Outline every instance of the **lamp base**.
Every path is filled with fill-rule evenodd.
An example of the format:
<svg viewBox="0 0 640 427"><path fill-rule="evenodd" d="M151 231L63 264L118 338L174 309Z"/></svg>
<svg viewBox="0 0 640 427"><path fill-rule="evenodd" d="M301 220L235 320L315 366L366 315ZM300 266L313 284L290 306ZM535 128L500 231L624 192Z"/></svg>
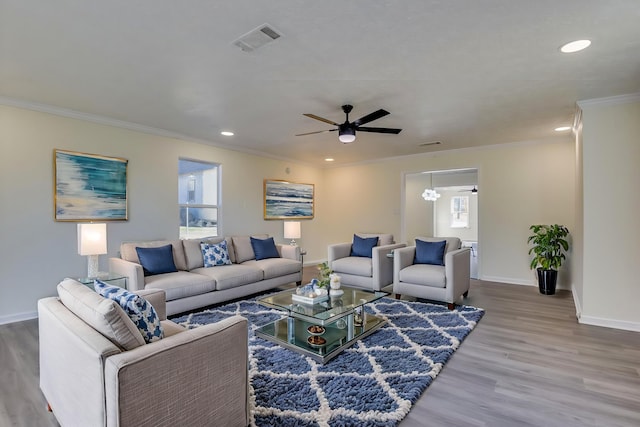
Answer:
<svg viewBox="0 0 640 427"><path fill-rule="evenodd" d="M293 238L290 243L291 246L297 246L297 244L295 240Z"/></svg>
<svg viewBox="0 0 640 427"><path fill-rule="evenodd" d="M98 276L99 266L99 255L89 255L87 256L88 262L88 278L95 278Z"/></svg>

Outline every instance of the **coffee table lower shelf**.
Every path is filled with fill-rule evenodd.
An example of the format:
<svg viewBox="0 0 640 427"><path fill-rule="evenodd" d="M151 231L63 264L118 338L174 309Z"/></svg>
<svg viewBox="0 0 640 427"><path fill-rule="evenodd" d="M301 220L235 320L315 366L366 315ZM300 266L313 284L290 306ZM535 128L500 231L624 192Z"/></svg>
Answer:
<svg viewBox="0 0 640 427"><path fill-rule="evenodd" d="M325 326L325 332L320 336L326 340L326 344L322 346L313 346L307 341L311 334L307 331L308 327L315 324L296 318L284 318L255 329L255 335L259 337L273 342L279 345L307 356L320 363L324 364L352 345L358 340L366 337L384 325L387 321L372 315L367 315L363 326L352 326L353 337L349 339L350 327L338 328L335 322ZM289 328L293 329L290 334Z"/></svg>

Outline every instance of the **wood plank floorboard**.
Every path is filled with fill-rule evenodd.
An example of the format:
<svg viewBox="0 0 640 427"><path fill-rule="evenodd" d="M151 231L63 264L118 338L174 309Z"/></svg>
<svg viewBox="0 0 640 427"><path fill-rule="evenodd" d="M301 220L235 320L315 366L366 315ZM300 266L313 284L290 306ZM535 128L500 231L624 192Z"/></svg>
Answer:
<svg viewBox="0 0 640 427"><path fill-rule="evenodd" d="M640 426L640 333L583 325L577 323L572 296L568 291L560 291L554 296L540 295L537 288L473 280L468 298L463 303L485 309L485 315L402 422L400 427L429 426L509 427L513 426L534 427L635 427ZM0 326L0 427L14 427L57 426L54 416L46 411L46 403L38 384L38 331L36 319ZM306 283L317 273L314 267L305 267L304 278Z"/></svg>

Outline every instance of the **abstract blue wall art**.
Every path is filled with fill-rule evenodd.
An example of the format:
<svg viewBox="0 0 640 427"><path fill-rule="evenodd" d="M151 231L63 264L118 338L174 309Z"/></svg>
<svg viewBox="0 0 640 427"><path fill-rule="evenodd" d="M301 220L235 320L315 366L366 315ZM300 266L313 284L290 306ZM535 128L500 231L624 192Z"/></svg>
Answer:
<svg viewBox="0 0 640 427"><path fill-rule="evenodd" d="M54 164L55 184L54 203L55 221L87 221L98 220L103 221L128 220L127 181L127 170L128 160L91 154L73 152L55 149L54 154Z"/></svg>
<svg viewBox="0 0 640 427"><path fill-rule="evenodd" d="M264 179L264 220L283 219L312 219L314 216L314 185L288 182L286 181Z"/></svg>

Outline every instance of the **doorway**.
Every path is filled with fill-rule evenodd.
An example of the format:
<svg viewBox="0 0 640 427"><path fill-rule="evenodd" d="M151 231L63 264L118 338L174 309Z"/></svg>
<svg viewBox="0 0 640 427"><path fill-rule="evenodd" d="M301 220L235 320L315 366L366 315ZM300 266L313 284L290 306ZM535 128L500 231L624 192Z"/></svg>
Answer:
<svg viewBox="0 0 640 427"><path fill-rule="evenodd" d="M410 245L414 244L415 238L421 236L448 237L458 237L462 242L463 247L471 247L471 278L479 279L478 224L478 202L480 190L478 186L478 169L458 169L457 170L429 171L403 174L403 185L401 239Z"/></svg>

